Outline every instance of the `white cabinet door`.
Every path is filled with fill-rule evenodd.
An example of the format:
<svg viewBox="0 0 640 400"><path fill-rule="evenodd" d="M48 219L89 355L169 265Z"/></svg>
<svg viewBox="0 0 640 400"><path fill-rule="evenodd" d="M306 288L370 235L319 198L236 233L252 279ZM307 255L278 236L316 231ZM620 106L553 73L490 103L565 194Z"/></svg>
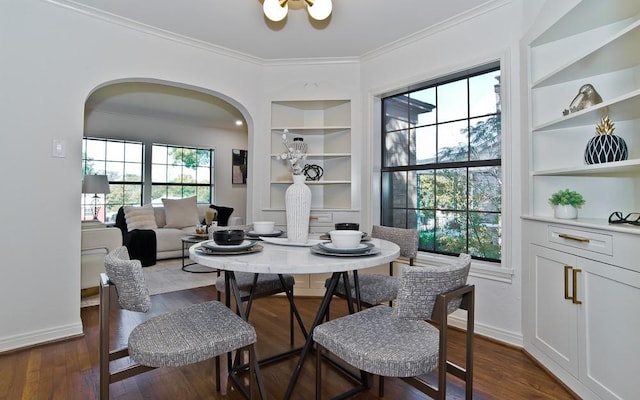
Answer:
<svg viewBox="0 0 640 400"><path fill-rule="evenodd" d="M577 378L578 374L577 306L570 300L565 299L565 291L568 290L571 297L571 282L565 275L565 266L576 266L576 256L531 244L530 277L531 292L533 296L531 307L533 320L532 344L539 350Z"/></svg>
<svg viewBox="0 0 640 400"><path fill-rule="evenodd" d="M636 399L640 397L640 386L637 380L640 373L640 342L639 338L640 322L640 273L633 271L589 260L578 258L578 268L582 271L578 286L577 298L581 301L579 317L580 347L580 380L590 389L603 399Z"/></svg>

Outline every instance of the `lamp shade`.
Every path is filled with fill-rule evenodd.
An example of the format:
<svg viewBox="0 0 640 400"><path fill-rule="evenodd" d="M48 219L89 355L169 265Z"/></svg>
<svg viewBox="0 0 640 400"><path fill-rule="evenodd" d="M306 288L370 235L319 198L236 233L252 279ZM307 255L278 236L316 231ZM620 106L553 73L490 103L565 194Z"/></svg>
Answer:
<svg viewBox="0 0 640 400"><path fill-rule="evenodd" d="M288 12L288 5L285 1L281 6L280 0L264 0L263 6L263 10L266 17L270 20L276 22L280 21L285 18Z"/></svg>
<svg viewBox="0 0 640 400"><path fill-rule="evenodd" d="M309 15L314 19L320 21L324 20L329 17L332 11L332 4L331 0L315 0L310 6L308 2L307 8Z"/></svg>
<svg viewBox="0 0 640 400"><path fill-rule="evenodd" d="M97 193L105 194L110 193L109 183L108 179L106 175L86 175L83 180L82 189L82 193L88 193L99 194Z"/></svg>

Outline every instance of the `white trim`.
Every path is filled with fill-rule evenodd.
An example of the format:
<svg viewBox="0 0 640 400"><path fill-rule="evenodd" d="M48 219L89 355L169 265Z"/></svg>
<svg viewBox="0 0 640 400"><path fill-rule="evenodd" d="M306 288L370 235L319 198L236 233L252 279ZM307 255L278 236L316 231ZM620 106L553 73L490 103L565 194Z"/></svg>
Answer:
<svg viewBox="0 0 640 400"><path fill-rule="evenodd" d="M472 260L469 276L489 280L497 281L511 284L514 273L514 268L507 268L496 263L487 262L476 260ZM429 265L442 266L451 264L457 257L443 255L434 253L419 252L415 264L416 266L425 265Z"/></svg>
<svg viewBox="0 0 640 400"><path fill-rule="evenodd" d="M476 322L474 324L474 333L480 335L485 336L494 340L521 348L523 348L523 334L495 328L495 327ZM465 317L456 316L457 311L448 317L448 325L464 330L466 330L466 312L461 312Z"/></svg>
<svg viewBox="0 0 640 400"><path fill-rule="evenodd" d="M29 333L3 338L0 342L0 353L8 351L27 347L48 342L55 341L81 335L83 334L83 327L81 322L78 323L55 327L39 331L27 332Z"/></svg>

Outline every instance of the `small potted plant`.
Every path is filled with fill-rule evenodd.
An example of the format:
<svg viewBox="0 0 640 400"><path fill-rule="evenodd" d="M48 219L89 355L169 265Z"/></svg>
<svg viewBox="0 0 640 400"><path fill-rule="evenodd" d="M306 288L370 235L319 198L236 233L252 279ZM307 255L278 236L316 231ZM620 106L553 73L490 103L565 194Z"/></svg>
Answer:
<svg viewBox="0 0 640 400"><path fill-rule="evenodd" d="M561 219L573 219L577 218L577 209L584 205L585 201L582 195L575 191L569 189L565 189L556 192L548 199L549 203L554 207L554 217Z"/></svg>

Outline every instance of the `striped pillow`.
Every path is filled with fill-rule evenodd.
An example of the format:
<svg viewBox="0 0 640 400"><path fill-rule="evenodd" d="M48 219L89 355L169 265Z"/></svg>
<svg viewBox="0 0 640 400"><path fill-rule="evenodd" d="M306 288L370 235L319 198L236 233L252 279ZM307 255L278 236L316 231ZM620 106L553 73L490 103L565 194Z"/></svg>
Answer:
<svg viewBox="0 0 640 400"><path fill-rule="evenodd" d="M135 229L158 229L153 208L151 204L140 207L138 206L124 206L124 212L127 225L127 230L131 231Z"/></svg>

